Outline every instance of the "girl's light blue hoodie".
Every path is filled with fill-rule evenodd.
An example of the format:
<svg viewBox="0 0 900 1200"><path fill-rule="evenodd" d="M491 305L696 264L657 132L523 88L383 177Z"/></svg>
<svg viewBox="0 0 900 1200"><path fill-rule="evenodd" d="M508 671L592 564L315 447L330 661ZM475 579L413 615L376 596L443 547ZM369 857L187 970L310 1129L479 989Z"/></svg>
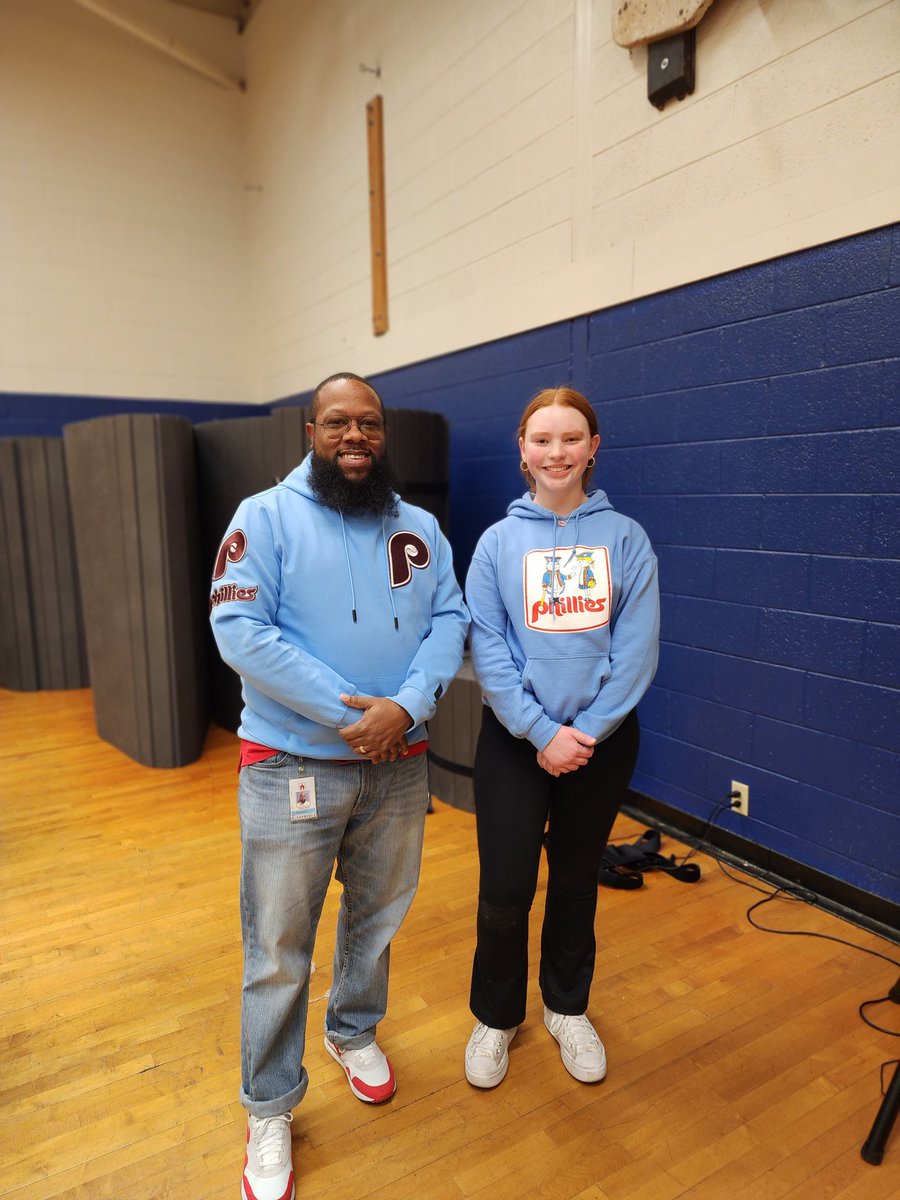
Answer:
<svg viewBox="0 0 900 1200"><path fill-rule="evenodd" d="M210 601L212 629L223 659L242 677L244 704L239 732L243 738L297 755L328 759L348 758L348 747L337 730L360 719L362 711L343 704L340 694L389 697L406 709L414 722L407 734L410 744L426 736L421 724L434 713L435 702L459 668L469 618L454 574L450 547L431 513L400 501L398 517L347 516L320 503L311 490L308 457L277 486L241 502L217 558Z"/></svg>
<svg viewBox="0 0 900 1200"><path fill-rule="evenodd" d="M609 736L643 696L655 673L658 654L659 610L656 559L646 534L636 522L615 512L604 491L596 490L566 519L536 504L529 493L510 504L506 518L487 529L478 542L466 580L466 598L472 619L471 638L473 664L486 702L513 736L527 738L539 751L544 749L562 725L571 725L600 741Z"/></svg>

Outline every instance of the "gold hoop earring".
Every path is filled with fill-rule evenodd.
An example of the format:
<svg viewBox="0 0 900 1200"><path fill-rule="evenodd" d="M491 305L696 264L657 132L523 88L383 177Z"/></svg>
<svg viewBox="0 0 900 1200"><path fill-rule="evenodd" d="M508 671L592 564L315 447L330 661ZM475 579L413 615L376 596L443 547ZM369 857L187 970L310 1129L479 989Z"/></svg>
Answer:
<svg viewBox="0 0 900 1200"><path fill-rule="evenodd" d="M520 470L526 473L528 469L527 466L527 462L523 459L520 463Z"/></svg>
<svg viewBox="0 0 900 1200"><path fill-rule="evenodd" d="M595 457L591 456L587 461L586 465L588 469L592 468L595 464Z"/></svg>

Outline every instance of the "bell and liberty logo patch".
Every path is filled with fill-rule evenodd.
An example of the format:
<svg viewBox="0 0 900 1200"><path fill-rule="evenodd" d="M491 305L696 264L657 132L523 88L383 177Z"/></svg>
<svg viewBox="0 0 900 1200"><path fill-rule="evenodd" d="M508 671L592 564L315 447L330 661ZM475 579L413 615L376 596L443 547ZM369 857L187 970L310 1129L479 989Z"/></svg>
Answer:
<svg viewBox="0 0 900 1200"><path fill-rule="evenodd" d="M589 547L579 545L571 548L539 549L528 552L523 559L525 619L528 628L549 632L572 632L592 629L608 624L611 593L608 547Z"/></svg>

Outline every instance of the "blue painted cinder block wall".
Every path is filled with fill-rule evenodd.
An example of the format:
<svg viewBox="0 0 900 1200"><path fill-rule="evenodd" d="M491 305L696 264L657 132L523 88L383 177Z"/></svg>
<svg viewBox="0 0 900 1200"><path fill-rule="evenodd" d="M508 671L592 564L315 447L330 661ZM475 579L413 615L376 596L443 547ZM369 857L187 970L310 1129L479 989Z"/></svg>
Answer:
<svg viewBox="0 0 900 1200"><path fill-rule="evenodd" d="M66 424L88 419L126 413L155 413L182 416L195 423L213 420L268 414L269 409L251 405L217 403L186 400L136 400L132 398L104 397L77 395L8 393L0 393L0 438L39 437L61 437Z"/></svg>
<svg viewBox="0 0 900 1200"><path fill-rule="evenodd" d="M521 490L515 437L518 416L530 396L542 386L569 381L585 390L598 412L603 442L594 478L618 507L645 525L659 557L662 598L662 645L659 672L641 708L643 746L633 786L639 792L705 820L736 778L750 785L750 817L726 813L720 824L769 849L880 897L900 901L900 782L898 684L900 597L900 225L859 236L377 377L386 402L441 411L451 423L451 534L458 571L463 578L477 536Z"/></svg>
<svg viewBox="0 0 900 1200"><path fill-rule="evenodd" d="M897 690L900 655L900 488L900 225L865 234L580 318L372 377L388 404L443 412L451 428L451 540L462 579L478 536L522 489L514 434L521 410L535 390L568 381L588 393L598 412L603 441L595 479L618 507L644 524L660 557L662 645L659 673L641 708L643 742L634 789L703 820L736 778L751 785L751 817L724 814L721 824L761 846L885 899L900 902L900 787ZM0 436L59 433L65 422L114 411L147 411L149 401L0 396ZM265 413L267 408L170 403L149 406L199 419Z"/></svg>

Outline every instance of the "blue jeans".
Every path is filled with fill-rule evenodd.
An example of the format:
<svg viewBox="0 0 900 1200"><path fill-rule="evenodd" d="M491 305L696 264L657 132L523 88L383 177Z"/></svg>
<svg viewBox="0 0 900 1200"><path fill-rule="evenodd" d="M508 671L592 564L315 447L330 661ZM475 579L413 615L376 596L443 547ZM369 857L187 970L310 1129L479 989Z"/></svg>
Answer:
<svg viewBox="0 0 900 1200"><path fill-rule="evenodd" d="M244 959L241 1029L242 1069L241 1104L260 1119L295 1108L307 1091L308 1075L302 1064L308 1004L310 964L319 919L335 861L342 888L326 1031L334 1044L358 1049L372 1042L387 1005L390 943L410 907L417 887L428 799L426 755L376 765L367 762L340 764L280 753L261 763L241 768L238 794L242 842L241 913ZM288 780L309 775L315 778L317 817L295 822L290 821Z"/></svg>

